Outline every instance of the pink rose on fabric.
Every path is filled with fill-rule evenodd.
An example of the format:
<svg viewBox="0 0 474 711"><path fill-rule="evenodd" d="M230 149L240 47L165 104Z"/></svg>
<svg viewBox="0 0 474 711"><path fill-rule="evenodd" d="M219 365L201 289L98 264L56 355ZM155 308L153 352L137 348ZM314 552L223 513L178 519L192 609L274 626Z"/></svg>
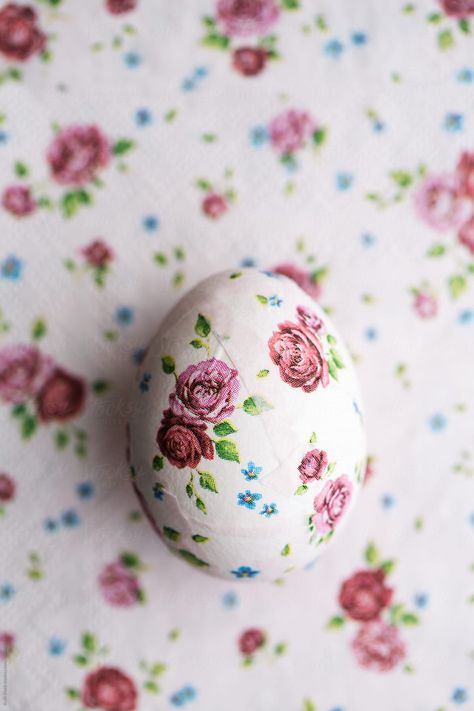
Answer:
<svg viewBox="0 0 474 711"><path fill-rule="evenodd" d="M103 267L111 261L113 260L114 254L111 248L101 239L96 239L88 245L80 250L81 252L91 266L98 267Z"/></svg>
<svg viewBox="0 0 474 711"><path fill-rule="evenodd" d="M314 499L314 507L315 513L313 517L313 522L318 532L322 534L326 533L335 528L348 507L351 499L353 486L347 475L343 475L334 480L327 481L323 489Z"/></svg>
<svg viewBox="0 0 474 711"><path fill-rule="evenodd" d="M105 566L98 579L104 599L111 605L119 607L130 607L137 603L140 593L140 588L138 579L120 560Z"/></svg>
<svg viewBox="0 0 474 711"><path fill-rule="evenodd" d="M314 131L316 127L315 123L311 116L307 112L290 109L278 115L270 122L269 129L269 133L271 144L280 154L285 155L291 154L300 149L304 146L306 141Z"/></svg>
<svg viewBox="0 0 474 711"><path fill-rule="evenodd" d="M227 200L222 196L216 193L210 192L204 199L202 203L202 212L208 217L215 220L222 216L229 208Z"/></svg>
<svg viewBox="0 0 474 711"><path fill-rule="evenodd" d="M37 13L31 6L8 3L0 9L0 54L13 61L24 61L44 48L46 43L46 36L37 25Z"/></svg>
<svg viewBox="0 0 474 711"><path fill-rule="evenodd" d="M170 408L164 412L160 427L157 433L157 443L161 452L173 466L181 469L185 467L196 468L202 457L212 461L214 454L212 442L205 431L206 425L197 421L185 420L174 415Z"/></svg>
<svg viewBox="0 0 474 711"><path fill-rule="evenodd" d="M379 619L365 623L362 625L352 642L352 646L357 662L363 667L379 672L384 672L392 670L405 656L405 646L399 635L398 628Z"/></svg>
<svg viewBox="0 0 474 711"><path fill-rule="evenodd" d="M470 15L474 14L474 0L439 0L440 3L444 11L447 15L459 18L464 18Z"/></svg>
<svg viewBox="0 0 474 711"><path fill-rule="evenodd" d="M265 634L261 629L255 628L251 628L244 631L239 638L238 643L240 652L245 656L250 656L255 653L258 649L264 645L265 641Z"/></svg>
<svg viewBox="0 0 474 711"><path fill-rule="evenodd" d="M242 47L234 50L232 57L232 64L235 70L244 76L250 77L255 76L261 73L265 67L267 60L267 50L260 48L246 47Z"/></svg>
<svg viewBox="0 0 474 711"><path fill-rule="evenodd" d="M436 316L438 309L438 305L436 299L431 295L427 293L422 292L418 292L415 297L414 308L417 313L420 317L424 319L429 318Z"/></svg>
<svg viewBox="0 0 474 711"><path fill-rule="evenodd" d="M15 638L13 634L8 632L0 632L0 660L4 660L8 658L12 654L14 650Z"/></svg>
<svg viewBox="0 0 474 711"><path fill-rule="evenodd" d="M238 376L238 371L229 367L224 361L214 358L188 366L180 375L177 380L175 392L170 397L170 406L174 415L191 419L199 423L203 422L216 423L231 415L235 408L235 401L238 395L240 387Z"/></svg>
<svg viewBox="0 0 474 711"><path fill-rule="evenodd" d="M87 675L85 679L81 695L82 702L87 708L98 709L105 711L136 711L137 707L137 691L134 682L118 668L104 666L98 668Z"/></svg>
<svg viewBox="0 0 474 711"><path fill-rule="evenodd" d="M459 182L459 193L474 199L474 152L468 152L466 151L462 153L460 158L456 167L456 176Z"/></svg>
<svg viewBox="0 0 474 711"><path fill-rule="evenodd" d="M13 185L6 188L2 197L2 205L8 212L17 217L21 217L26 216L34 212L37 206L31 195L30 189L22 185Z"/></svg>
<svg viewBox="0 0 474 711"><path fill-rule="evenodd" d="M431 227L436 230L443 231L458 227L465 217L466 213L466 203L459 194L459 184L454 176L430 176L424 180L415 197L415 206L420 217Z"/></svg>
<svg viewBox="0 0 474 711"><path fill-rule="evenodd" d="M107 9L111 14L116 15L120 15L131 11L135 9L138 3L138 0L106 0L106 5Z"/></svg>
<svg viewBox="0 0 474 711"><path fill-rule="evenodd" d="M10 501L14 498L16 487L15 482L12 477L5 473L0 473L0 502L6 502Z"/></svg>
<svg viewBox="0 0 474 711"><path fill-rule="evenodd" d="M309 483L313 481L321 479L326 469L328 462L328 455L324 450L314 449L305 454L301 463L298 468L300 474L299 478L305 483Z"/></svg>
<svg viewBox="0 0 474 711"><path fill-rule="evenodd" d="M324 331L325 327L323 321L313 312L304 306L298 305L297 308L297 314L300 324L315 332Z"/></svg>
<svg viewBox="0 0 474 711"><path fill-rule="evenodd" d="M350 618L359 621L369 621L378 617L383 609L389 605L392 599L393 590L385 585L385 572L381 569L375 570L367 570L359 571L343 582L339 595L339 603L346 612Z"/></svg>
<svg viewBox="0 0 474 711"><path fill-rule="evenodd" d="M463 224L458 232L458 237L459 243L465 247L474 255L474 214Z"/></svg>
<svg viewBox="0 0 474 711"><path fill-rule="evenodd" d="M86 394L86 387L83 379L74 375L59 367L56 367L37 395L37 402L38 414L41 421L46 423L53 420L62 421L66 421L78 415L82 410L84 405Z"/></svg>
<svg viewBox="0 0 474 711"><path fill-rule="evenodd" d="M315 300L318 299L321 293L321 287L319 283L312 278L311 274L290 263L282 263L271 268L272 272L283 275L291 279L302 289Z"/></svg>
<svg viewBox="0 0 474 711"><path fill-rule="evenodd" d="M66 128L56 135L49 147L47 157L53 177L59 184L64 185L80 186L92 180L100 169L106 166L110 158L111 152L110 143L97 126L93 125L74 125Z"/></svg>
<svg viewBox="0 0 474 711"><path fill-rule="evenodd" d="M274 332L268 342L269 353L273 363L279 367L281 379L292 387L297 388L301 387L306 392L312 392L320 385L325 388L329 382L328 364L324 357L322 346L316 334L303 326L286 321L278 325L278 331Z"/></svg>
<svg viewBox="0 0 474 711"><path fill-rule="evenodd" d="M278 20L280 12L278 5L272 0L218 0L216 9L217 19L221 25L225 34L230 36L243 37L254 35L262 35L266 33L274 23Z"/></svg>
<svg viewBox="0 0 474 711"><path fill-rule="evenodd" d="M3 348L0 352L0 398L11 403L20 404L37 395L52 371L54 366L52 359L42 355L38 349L34 346L23 344L14 344Z"/></svg>

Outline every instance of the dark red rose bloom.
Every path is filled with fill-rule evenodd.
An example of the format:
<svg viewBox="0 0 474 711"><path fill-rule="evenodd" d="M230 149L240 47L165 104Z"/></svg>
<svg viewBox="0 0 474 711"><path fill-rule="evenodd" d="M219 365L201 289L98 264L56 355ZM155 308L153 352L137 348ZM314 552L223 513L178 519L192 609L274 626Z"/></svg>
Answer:
<svg viewBox="0 0 474 711"><path fill-rule="evenodd" d="M269 352L272 361L279 366L281 379L288 384L295 388L301 387L305 392L313 392L320 384L325 388L329 382L329 372L321 344L315 332L301 325L299 325L286 321L278 325L278 331L274 332L268 342Z"/></svg>
<svg viewBox="0 0 474 711"><path fill-rule="evenodd" d="M14 480L8 474L4 473L0 473L0 502L7 502L13 499L15 494L16 485Z"/></svg>
<svg viewBox="0 0 474 711"><path fill-rule="evenodd" d="M328 465L328 454L323 450L313 449L305 454L298 468L300 473L299 477L304 483L308 483L317 480L321 479Z"/></svg>
<svg viewBox="0 0 474 711"><path fill-rule="evenodd" d="M474 214L462 225L458 232L458 239L461 244L468 249L470 253L474 255Z"/></svg>
<svg viewBox="0 0 474 711"><path fill-rule="evenodd" d="M339 603L342 607L352 619L360 621L369 621L377 618L382 610L390 604L393 594L393 590L384 584L385 578L385 574L383 570L379 569L377 570L367 570L359 571L343 582L339 595Z"/></svg>
<svg viewBox="0 0 474 711"><path fill-rule="evenodd" d="M24 5L19 5L15 3L7 3L0 11L0 53L9 59L15 61L24 61L34 54L41 51L44 47L46 43L46 36L39 28L36 23L37 17L36 11L32 7Z"/></svg>
<svg viewBox="0 0 474 711"><path fill-rule="evenodd" d="M314 280L311 273L303 270L291 263L281 263L272 267L271 271L278 274L285 276L291 279L312 298L316 300L321 296L321 286L319 282Z"/></svg>
<svg viewBox="0 0 474 711"><path fill-rule="evenodd" d="M474 13L474 0L440 0L440 3L444 11L447 15L459 18L464 18Z"/></svg>
<svg viewBox="0 0 474 711"><path fill-rule="evenodd" d="M4 660L8 658L13 653L15 646L15 637L12 633L6 632L0 632L0 660Z"/></svg>
<svg viewBox="0 0 474 711"><path fill-rule="evenodd" d="M48 422L52 420L64 421L76 416L81 412L85 401L86 390L84 381L80 378L71 374L58 366L43 386L37 396L37 401L38 415L43 422Z"/></svg>
<svg viewBox="0 0 474 711"><path fill-rule="evenodd" d="M202 210L206 216L212 219L217 219L225 213L228 209L228 204L225 198L220 195L216 193L209 193L205 198L202 203Z"/></svg>
<svg viewBox="0 0 474 711"><path fill-rule="evenodd" d="M135 711L137 707L137 691L133 680L117 668L111 667L100 667L89 673L85 679L81 695L82 702L87 708L98 709L105 711Z"/></svg>
<svg viewBox="0 0 474 711"><path fill-rule="evenodd" d="M4 191L2 198L2 204L5 209L13 215L17 217L27 216L36 210L36 204L31 195L30 189L22 185L13 185L7 187Z"/></svg>
<svg viewBox="0 0 474 711"><path fill-rule="evenodd" d="M96 239L88 245L80 250L81 252L91 266L99 267L103 267L113 259L114 254L111 248L101 239Z"/></svg>
<svg viewBox="0 0 474 711"><path fill-rule="evenodd" d="M48 150L47 157L53 177L59 184L80 186L88 182L94 178L99 169L106 166L110 158L110 143L97 126L93 125L68 126L55 136Z"/></svg>
<svg viewBox="0 0 474 711"><path fill-rule="evenodd" d="M264 645L265 641L265 635L262 630L255 628L250 628L242 633L238 641L239 648L241 653L246 656L250 656L258 649Z"/></svg>
<svg viewBox="0 0 474 711"><path fill-rule="evenodd" d="M106 5L107 9L111 14L118 15L126 13L135 9L138 3L138 0L106 0Z"/></svg>
<svg viewBox="0 0 474 711"><path fill-rule="evenodd" d="M161 452L171 464L181 469L185 467L196 468L202 457L211 460L214 455L212 442L206 433L206 425L195 421L190 421L173 415L172 411L169 409L164 412L160 427L157 433L157 442Z"/></svg>
<svg viewBox="0 0 474 711"><path fill-rule="evenodd" d="M246 47L242 47L233 51L232 64L235 70L244 76L255 76L261 73L265 67L267 59L267 51L261 48Z"/></svg>
<svg viewBox="0 0 474 711"><path fill-rule="evenodd" d="M474 198L474 152L463 151L456 167L456 176L459 182L459 193L464 196Z"/></svg>

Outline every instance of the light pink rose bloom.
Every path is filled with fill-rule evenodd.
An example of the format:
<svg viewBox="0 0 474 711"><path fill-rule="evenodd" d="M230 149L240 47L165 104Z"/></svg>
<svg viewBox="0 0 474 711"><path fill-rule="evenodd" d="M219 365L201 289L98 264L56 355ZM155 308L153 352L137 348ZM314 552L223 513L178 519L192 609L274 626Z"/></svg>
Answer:
<svg viewBox="0 0 474 711"><path fill-rule="evenodd" d="M222 196L216 193L212 193L207 194L202 203L202 212L208 217L215 220L222 216L228 210L229 206L227 200Z"/></svg>
<svg viewBox="0 0 474 711"><path fill-rule="evenodd" d="M85 707L105 711L136 711L137 707L138 695L136 687L132 679L119 669L112 667L99 667L86 676L81 694L81 700Z"/></svg>
<svg viewBox="0 0 474 711"><path fill-rule="evenodd" d="M463 195L471 197L469 198L474 198L474 152L463 151L456 167L456 176L459 182L459 192ZM474 0L473 1L473 7L474 5Z"/></svg>
<svg viewBox="0 0 474 711"><path fill-rule="evenodd" d="M271 144L280 154L285 155L291 154L303 147L306 141L316 129L315 123L311 116L307 112L290 109L276 116L270 123L268 127Z"/></svg>
<svg viewBox="0 0 474 711"><path fill-rule="evenodd" d="M138 578L119 560L105 566L98 579L99 584L104 598L109 604L119 607L130 607L137 603L139 595L140 589Z"/></svg>
<svg viewBox="0 0 474 711"><path fill-rule="evenodd" d="M275 23L279 17L280 11L278 6L274 0L217 0L216 14L218 21L222 27L224 34L231 36L244 37L255 35L264 35Z"/></svg>
<svg viewBox="0 0 474 711"><path fill-rule="evenodd" d="M281 263L271 268L272 272L283 275L291 279L302 289L315 300L318 299L321 293L321 288L320 284L312 279L311 273L303 270L291 263Z"/></svg>
<svg viewBox="0 0 474 711"><path fill-rule="evenodd" d="M427 293L422 292L418 292L415 297L414 308L417 313L420 317L425 319L434 317L437 313L438 309L438 305L436 299L431 295Z"/></svg>
<svg viewBox="0 0 474 711"><path fill-rule="evenodd" d="M11 403L20 404L36 396L53 371L54 363L50 357L42 355L35 346L24 344L15 344L4 347L0 352L0 398Z"/></svg>
<svg viewBox="0 0 474 711"><path fill-rule="evenodd" d="M0 660L4 660L8 658L14 651L15 637L12 633L6 632L0 632Z"/></svg>
<svg viewBox="0 0 474 711"><path fill-rule="evenodd" d="M279 330L274 332L268 342L269 354L273 362L279 367L281 379L292 387L297 388L301 387L306 392L312 392L320 385L325 388L329 383L329 371L327 362L325 358L322 346L315 332L300 325L287 321L278 325Z"/></svg>
<svg viewBox="0 0 474 711"><path fill-rule="evenodd" d="M470 253L474 255L474 213L461 227L458 232L458 237L459 243L468 249Z"/></svg>
<svg viewBox="0 0 474 711"><path fill-rule="evenodd" d="M47 157L53 177L60 185L67 185L80 186L92 180L100 169L106 166L110 158L111 150L109 141L96 125L74 125L66 128L56 135L49 147Z"/></svg>
<svg viewBox="0 0 474 711"><path fill-rule="evenodd" d="M434 229L440 231L444 231L458 227L462 223L466 216L467 203L459 194L459 185L457 179L453 176L430 176L424 180L415 197L415 206L421 219Z"/></svg>
<svg viewBox="0 0 474 711"><path fill-rule="evenodd" d="M314 449L305 454L301 463L298 468L300 474L299 478L305 483L306 483L321 479L325 471L328 464L328 455L324 450Z"/></svg>
<svg viewBox="0 0 474 711"><path fill-rule="evenodd" d="M450 16L460 18L465 18L470 15L474 14L474 0L439 0L440 3L445 13Z"/></svg>
<svg viewBox="0 0 474 711"><path fill-rule="evenodd" d="M175 392L169 397L171 410L175 416L189 418L193 421L215 423L219 422L231 415L235 408L235 402L239 392L240 386L237 370L230 367L224 361L212 358L189 366L178 376Z"/></svg>
<svg viewBox="0 0 474 711"><path fill-rule="evenodd" d="M31 195L30 189L22 185L13 185L7 187L4 192L2 198L2 205L8 212L17 217L21 217L26 216L34 212L37 206Z"/></svg>
<svg viewBox="0 0 474 711"><path fill-rule="evenodd" d="M363 667L379 672L384 672L392 670L405 656L405 646L399 635L398 628L379 619L362 624L352 642L352 646L357 662Z"/></svg>
<svg viewBox="0 0 474 711"><path fill-rule="evenodd" d="M314 499L314 507L315 513L313 517L313 522L318 532L322 534L326 533L335 528L341 518L344 514L349 505L351 498L353 486L347 475L343 475L334 480L327 481L323 489Z"/></svg>

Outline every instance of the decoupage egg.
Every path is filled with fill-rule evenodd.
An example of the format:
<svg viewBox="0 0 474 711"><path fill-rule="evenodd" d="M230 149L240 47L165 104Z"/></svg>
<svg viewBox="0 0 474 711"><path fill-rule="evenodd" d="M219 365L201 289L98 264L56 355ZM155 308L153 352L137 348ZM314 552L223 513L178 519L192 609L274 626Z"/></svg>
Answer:
<svg viewBox="0 0 474 711"><path fill-rule="evenodd" d="M168 314L147 349L136 379L129 425L129 456L133 487L155 531L174 554L206 573L230 579L276 580L295 568L309 565L325 548L350 515L365 469L365 438L360 394L350 355L325 312L288 277L252 269L213 275L188 292Z"/></svg>

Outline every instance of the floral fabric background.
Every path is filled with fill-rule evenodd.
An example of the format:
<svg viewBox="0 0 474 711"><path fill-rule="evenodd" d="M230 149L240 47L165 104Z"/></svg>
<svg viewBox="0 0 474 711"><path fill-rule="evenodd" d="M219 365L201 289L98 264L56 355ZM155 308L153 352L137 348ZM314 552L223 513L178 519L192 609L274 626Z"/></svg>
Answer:
<svg viewBox="0 0 474 711"><path fill-rule="evenodd" d="M471 0L362 1L317 0L106 0L33 0L0 4L0 605L1 700L8 711L153 711L157 709L327 711L449 711L474 708L473 429L474 383L470 375L474 345L474 139L472 104L474 81L474 6ZM124 454L129 387L148 340L182 293L212 272L252 265L289 274L326 309L349 346L361 381L370 454L364 486L346 529L313 568L264 585L245 580L216 581L169 555L146 520L133 491ZM249 480L260 463L245 464Z"/></svg>

